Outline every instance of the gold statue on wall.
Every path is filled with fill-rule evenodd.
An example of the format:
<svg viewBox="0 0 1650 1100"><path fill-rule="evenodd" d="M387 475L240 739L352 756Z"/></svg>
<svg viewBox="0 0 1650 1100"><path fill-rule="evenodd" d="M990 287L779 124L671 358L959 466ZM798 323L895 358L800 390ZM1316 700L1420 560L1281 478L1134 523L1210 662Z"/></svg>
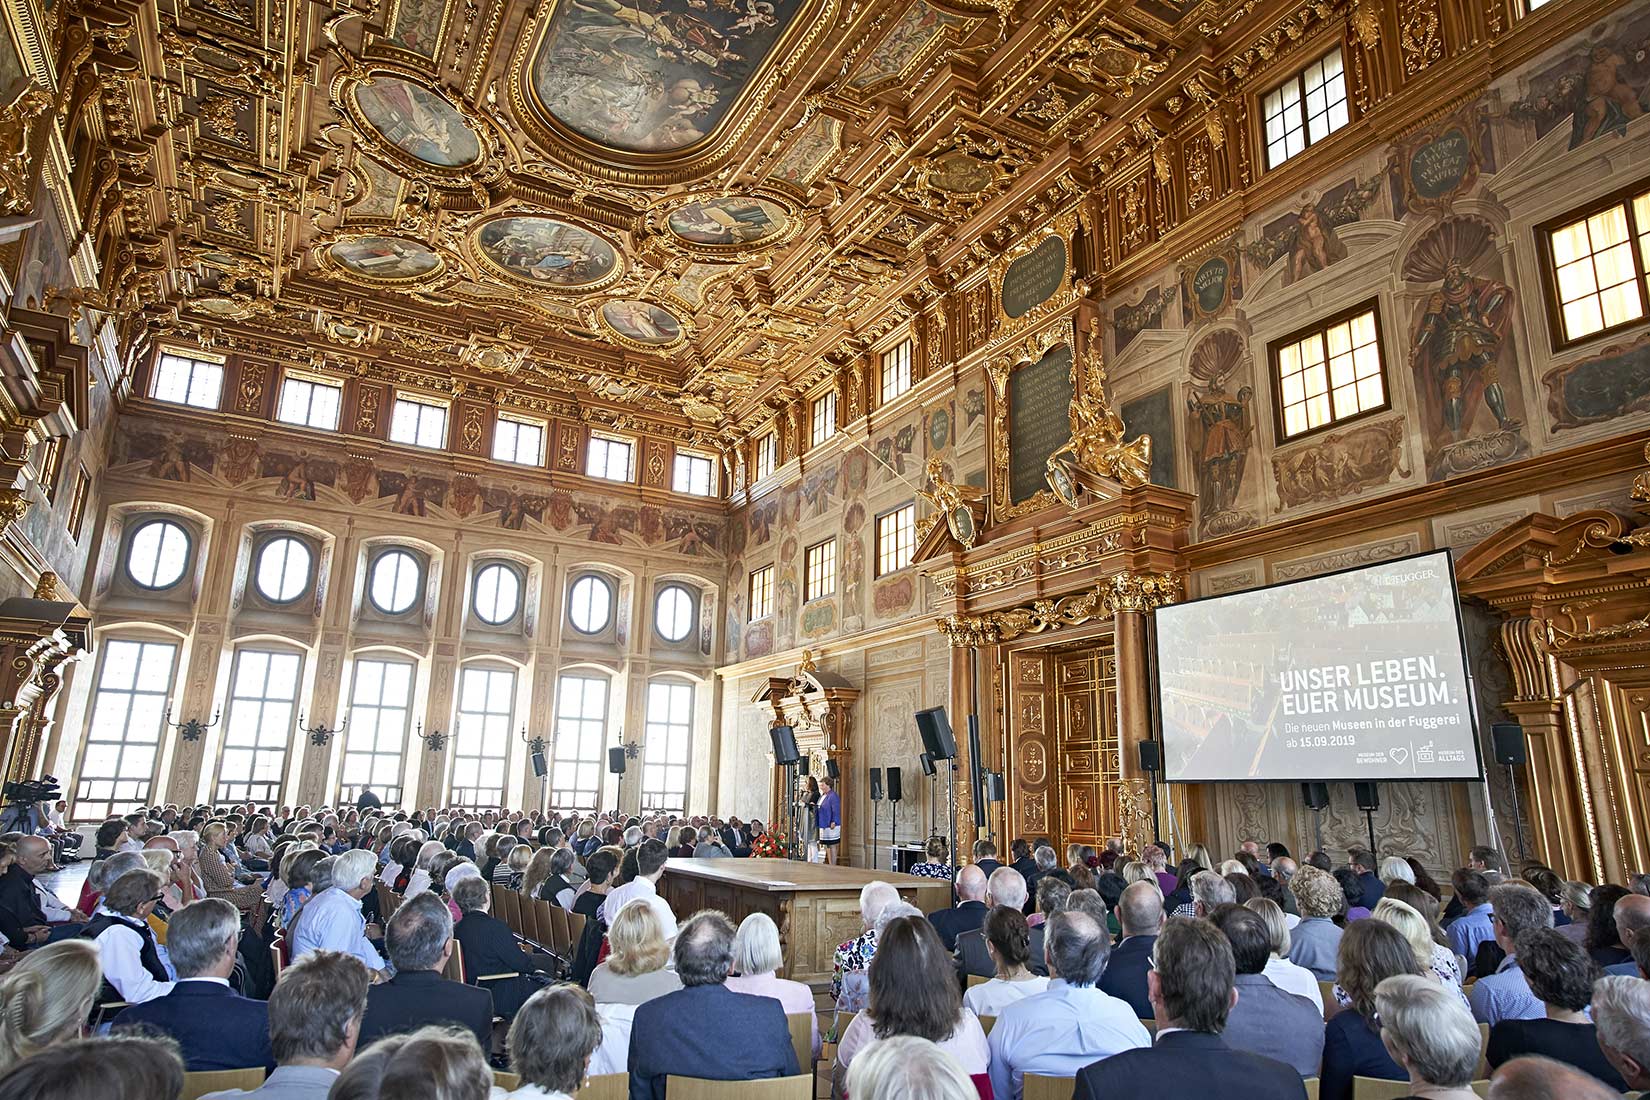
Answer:
<svg viewBox="0 0 1650 1100"><path fill-rule="evenodd" d="M1046 463L1045 479L1058 497L1071 508L1076 506L1080 495L1079 476L1086 473L1112 479L1125 488L1137 488L1149 482L1151 463L1151 437L1143 434L1130 441L1125 441L1125 425L1106 394L1106 373L1100 356L1098 336L1091 325L1085 362L1085 377L1082 391L1074 397L1070 407L1071 433L1069 441L1052 453Z"/></svg>
<svg viewBox="0 0 1650 1100"><path fill-rule="evenodd" d="M943 519L955 540L966 548L973 548L978 538L981 518L984 513L986 498L985 490L975 486L961 485L947 479L944 474L944 464L939 457L928 459L925 470L929 489L918 489L916 495L928 503L933 510L919 536L926 535L929 526L938 519Z"/></svg>

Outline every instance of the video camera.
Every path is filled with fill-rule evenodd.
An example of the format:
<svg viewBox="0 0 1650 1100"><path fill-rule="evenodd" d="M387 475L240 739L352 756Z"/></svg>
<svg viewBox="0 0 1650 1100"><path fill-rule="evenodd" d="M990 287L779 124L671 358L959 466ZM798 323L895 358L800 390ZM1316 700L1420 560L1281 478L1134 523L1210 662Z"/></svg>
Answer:
<svg viewBox="0 0 1650 1100"><path fill-rule="evenodd" d="M56 777L44 774L40 779L18 782L9 782L4 785L3 795L9 805L23 804L30 805L41 802L58 800L61 796L60 784Z"/></svg>

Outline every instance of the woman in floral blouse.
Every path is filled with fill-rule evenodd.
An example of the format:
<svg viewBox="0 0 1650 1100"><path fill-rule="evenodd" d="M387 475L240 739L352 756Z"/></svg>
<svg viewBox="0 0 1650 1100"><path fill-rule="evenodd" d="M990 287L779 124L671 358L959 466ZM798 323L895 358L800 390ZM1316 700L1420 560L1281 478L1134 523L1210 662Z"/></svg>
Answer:
<svg viewBox="0 0 1650 1100"><path fill-rule="evenodd" d="M911 866L909 873L913 875L938 879L950 882L954 876L953 868L946 860L948 853L948 844L943 837L933 836L927 842L926 850L927 860Z"/></svg>

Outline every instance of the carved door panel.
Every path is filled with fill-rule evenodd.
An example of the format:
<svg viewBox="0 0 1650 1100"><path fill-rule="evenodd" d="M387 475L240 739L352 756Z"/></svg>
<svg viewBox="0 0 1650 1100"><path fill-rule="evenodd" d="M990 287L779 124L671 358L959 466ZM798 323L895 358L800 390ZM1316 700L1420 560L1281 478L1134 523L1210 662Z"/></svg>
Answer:
<svg viewBox="0 0 1650 1100"><path fill-rule="evenodd" d="M1060 726L1058 743L1065 843L1101 844L1106 837L1117 835L1120 824L1117 796L1120 775L1116 707L1115 661L1109 647L1056 658Z"/></svg>
<svg viewBox="0 0 1650 1100"><path fill-rule="evenodd" d="M1052 836L1058 828L1057 786L1052 782L1053 737L1055 720L1053 716L1051 658L1034 652L1009 655L1009 665L1007 770L1009 838Z"/></svg>

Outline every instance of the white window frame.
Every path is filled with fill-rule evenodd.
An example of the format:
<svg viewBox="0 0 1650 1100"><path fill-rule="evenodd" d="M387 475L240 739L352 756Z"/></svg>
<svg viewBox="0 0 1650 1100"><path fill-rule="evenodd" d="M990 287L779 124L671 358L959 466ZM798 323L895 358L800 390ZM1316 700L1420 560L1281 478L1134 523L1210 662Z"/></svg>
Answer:
<svg viewBox="0 0 1650 1100"><path fill-rule="evenodd" d="M446 450L449 430L450 404L435 398L416 394L397 392L393 406L389 437L390 442L432 450ZM408 420L403 409L410 410L411 433L404 430ZM438 423L439 428L427 430L430 423ZM439 434L439 441L434 440Z"/></svg>
<svg viewBox="0 0 1650 1100"><path fill-rule="evenodd" d="M587 475L599 479L625 483L633 482L635 477L636 440L625 437L596 432L592 432L588 442L585 471ZM624 457L623 476L613 476L614 454L622 453Z"/></svg>
<svg viewBox="0 0 1650 1100"><path fill-rule="evenodd" d="M912 361L914 348L912 339L907 338L882 353L879 361L880 371L879 404L885 404L908 392L912 386Z"/></svg>
<svg viewBox="0 0 1650 1100"><path fill-rule="evenodd" d="M806 547L804 554L804 603L835 595L837 587L837 539L833 537Z"/></svg>
<svg viewBox="0 0 1650 1100"><path fill-rule="evenodd" d="M772 475L777 465L777 433L771 430L757 439L755 452L754 481L758 482Z"/></svg>
<svg viewBox="0 0 1650 1100"><path fill-rule="evenodd" d="M568 602L567 619L568 624L580 637L597 637L611 627L614 621L619 595L619 587L613 579L603 574L587 571L575 575L567 585L567 598ZM575 591L586 578L605 589L607 600L607 610L602 622L589 631L579 626L574 619L573 605L576 598Z"/></svg>
<svg viewBox="0 0 1650 1100"><path fill-rule="evenodd" d="M223 743L219 746L213 803L219 805L249 802L278 805L282 797L304 668L303 654L292 650L251 646L236 649L230 675ZM270 684L277 660L293 662L292 691L288 697L270 694ZM242 694L242 676L249 658L266 658L255 694ZM244 777L228 775L231 752L251 753ZM274 779L259 778L259 764L272 758ZM237 732L250 725L250 740L237 740ZM240 721L250 711L250 723ZM279 738L267 736L273 727Z"/></svg>
<svg viewBox="0 0 1650 1100"><path fill-rule="evenodd" d="M596 811L601 804L606 763L608 716L613 684L611 678L586 671L575 670L561 673L557 681L549 804L556 810ZM600 699L595 707L587 695L591 684L600 684ZM591 742L596 746L594 756L585 755L582 750ZM594 788L579 781L591 775L595 777Z"/></svg>
<svg viewBox="0 0 1650 1100"><path fill-rule="evenodd" d="M298 371L288 371L284 374L277 406L276 419L283 423L325 431L337 431L341 418L343 383L339 380ZM322 415L317 416L316 398L324 392L330 395L331 404L330 418L325 415L324 398ZM301 402L303 415L296 415Z"/></svg>
<svg viewBox="0 0 1650 1100"><path fill-rule="evenodd" d="M651 680L648 684L642 752L641 783L641 811L681 815L685 813L693 748L695 689L691 683L671 678Z"/></svg>
<svg viewBox="0 0 1650 1100"><path fill-rule="evenodd" d="M835 435L838 430L837 423L837 400L835 391L828 391L813 399L810 408L811 427L810 446L819 446Z"/></svg>
<svg viewBox="0 0 1650 1100"><path fill-rule="evenodd" d="M673 470L673 488L675 492L704 497L716 496L716 460L711 456L691 451L677 451L674 457Z"/></svg>
<svg viewBox="0 0 1650 1100"><path fill-rule="evenodd" d="M102 820L153 803L155 777L161 758L163 733L181 647L176 640L144 637L103 638L81 749L72 801L74 817ZM125 646L135 646L132 684L115 687L108 686L109 662ZM86 767L94 745L114 746L116 763L108 775L87 772ZM126 759L134 749L140 753L147 749L153 754L147 774L132 776ZM165 662L166 674L162 683L142 676L150 654ZM98 736L101 715L118 720L118 736ZM141 702L152 711L153 723L144 715L135 730L132 709ZM100 807L97 812L88 812L88 807Z"/></svg>
<svg viewBox="0 0 1650 1100"><path fill-rule="evenodd" d="M363 785L370 786L388 808L402 803L408 738L412 720L414 695L418 686L418 670L415 661L397 656L369 653L355 656L352 665L347 725L340 763L338 803L354 806ZM390 667L405 667L408 676L406 697L399 703L385 700L383 671ZM362 698L360 692L365 664L380 664L379 687L375 698ZM368 757L368 780L365 784L347 782L351 757ZM394 782L386 783L378 779L376 763L389 758L394 760ZM367 718L371 720L371 742L362 741ZM386 715L390 723L386 729Z"/></svg>
<svg viewBox="0 0 1650 1100"><path fill-rule="evenodd" d="M876 516L874 524L875 552L877 567L875 576L879 577L891 574L909 566L913 558L916 544L914 503L909 503ZM885 543L888 539L893 544L885 550Z"/></svg>
<svg viewBox="0 0 1650 1100"><path fill-rule="evenodd" d="M774 566L770 564L751 570L747 585L749 608L749 621L755 621L770 616L773 612L773 590Z"/></svg>
<svg viewBox="0 0 1650 1100"><path fill-rule="evenodd" d="M509 786L509 758L518 679L516 669L505 665L473 663L461 667L458 686L458 700L454 724L453 756L448 789L448 805L478 809L498 809L504 806ZM481 706L480 710L467 708L467 681L473 676L480 678ZM496 764L499 783L495 786L481 783L489 763ZM460 769L473 764L475 771L473 783L461 783Z"/></svg>
<svg viewBox="0 0 1650 1100"><path fill-rule="evenodd" d="M1261 95L1261 141L1266 168L1271 171L1350 124L1351 117L1343 55L1338 45Z"/></svg>
<svg viewBox="0 0 1650 1100"><path fill-rule="evenodd" d="M223 360L197 357L172 350L162 350L157 359L151 387L151 397L159 401L198 409L217 410L221 408L225 364Z"/></svg>
<svg viewBox="0 0 1650 1100"><path fill-rule="evenodd" d="M548 426L544 421L509 413L501 412L496 416L493 445L493 460L528 466L542 466L545 461L548 432ZM537 446L529 450L527 458L523 456L522 440L524 429L537 433ZM509 446L505 445L506 436L510 439Z"/></svg>

